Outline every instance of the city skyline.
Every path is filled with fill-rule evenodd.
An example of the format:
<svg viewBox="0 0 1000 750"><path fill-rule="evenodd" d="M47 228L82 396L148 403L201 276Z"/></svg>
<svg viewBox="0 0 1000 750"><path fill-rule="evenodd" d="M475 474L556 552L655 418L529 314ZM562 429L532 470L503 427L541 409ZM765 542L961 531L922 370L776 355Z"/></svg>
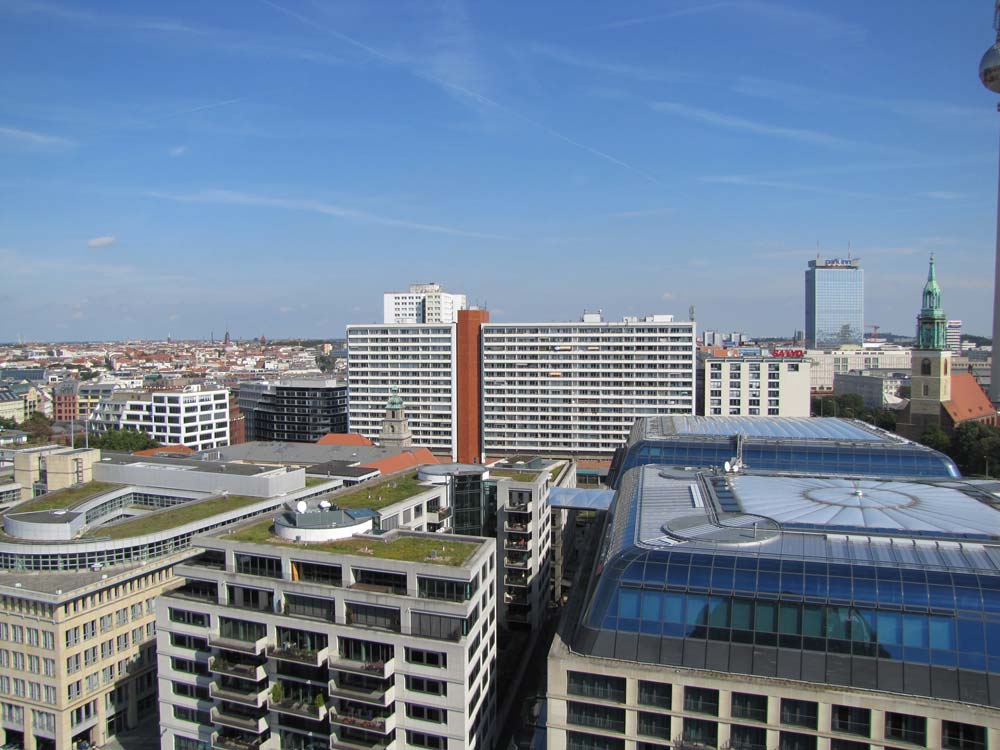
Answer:
<svg viewBox="0 0 1000 750"><path fill-rule="evenodd" d="M414 5L325 7L291 0L244 5L177 3L161 12L122 4L97 8L66 3L0 0L6 67L1 77L0 156L5 166L0 251L6 274L0 340L186 339L217 335L344 338L346 325L379 320L381 293L432 280L490 309L494 322L575 320L585 309L603 308L606 318L697 310L699 327L789 336L804 325L800 271L813 256L846 256L848 243L868 273L865 323L903 334L912 331L928 253L937 254L946 311L972 334L990 334L997 120L993 102L973 75L983 47L991 42L988 3L926 7L848 2L820 11L806 2L692 2L666 7L640 2L611 7Z"/></svg>

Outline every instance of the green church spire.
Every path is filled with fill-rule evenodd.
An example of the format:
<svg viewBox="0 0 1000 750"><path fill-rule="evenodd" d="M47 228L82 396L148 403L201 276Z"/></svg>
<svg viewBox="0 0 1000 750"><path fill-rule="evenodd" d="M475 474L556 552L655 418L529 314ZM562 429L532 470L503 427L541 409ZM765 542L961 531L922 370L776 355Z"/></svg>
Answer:
<svg viewBox="0 0 1000 750"><path fill-rule="evenodd" d="M921 311L918 317L917 333L918 345L918 350L947 350L946 338L947 318L941 306L941 290L936 278L935 261L932 253L930 258L927 282L924 286Z"/></svg>

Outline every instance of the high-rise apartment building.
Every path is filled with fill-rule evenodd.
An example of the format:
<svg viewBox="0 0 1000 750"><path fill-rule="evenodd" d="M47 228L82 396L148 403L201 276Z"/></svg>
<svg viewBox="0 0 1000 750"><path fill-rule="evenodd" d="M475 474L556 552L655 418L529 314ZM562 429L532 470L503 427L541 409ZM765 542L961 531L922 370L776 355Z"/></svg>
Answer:
<svg viewBox="0 0 1000 750"><path fill-rule="evenodd" d="M245 440L250 441L281 441L314 443L328 433L347 433L348 427L347 383L331 378L287 378L274 381L240 383L238 390L238 403L244 418Z"/></svg>
<svg viewBox="0 0 1000 750"><path fill-rule="evenodd" d="M456 325L447 324L378 325L352 325L347 328L348 351L349 431L361 434L372 440L379 437L387 403L394 389L403 403L415 445L455 456L457 449L455 416L457 394L456 383Z"/></svg>
<svg viewBox="0 0 1000 750"><path fill-rule="evenodd" d="M585 314L581 321L566 323L485 324L482 328L482 393L484 451L493 455L526 452L545 454L609 455L625 440L637 416L695 414L695 322L675 320L670 314L605 323L599 314Z"/></svg>
<svg viewBox="0 0 1000 750"><path fill-rule="evenodd" d="M864 279L858 260L850 258L809 261L805 276L805 322L806 347L813 349L830 349L846 345L863 345Z"/></svg>
<svg viewBox="0 0 1000 750"><path fill-rule="evenodd" d="M384 314L383 324L437 324L458 322L458 311L466 309L467 303L466 295L445 293L438 283L411 284L408 292L390 292L383 295Z"/></svg>

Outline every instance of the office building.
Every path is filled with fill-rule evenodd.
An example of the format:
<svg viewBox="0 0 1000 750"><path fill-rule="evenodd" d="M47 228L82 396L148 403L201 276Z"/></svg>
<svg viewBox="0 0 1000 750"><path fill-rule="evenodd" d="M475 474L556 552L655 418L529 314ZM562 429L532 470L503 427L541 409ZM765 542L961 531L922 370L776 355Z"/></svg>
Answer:
<svg viewBox="0 0 1000 750"><path fill-rule="evenodd" d="M962 351L962 320L948 320L946 324L946 343L949 350L955 355L961 355Z"/></svg>
<svg viewBox="0 0 1000 750"><path fill-rule="evenodd" d="M189 555L192 535L273 512L285 503L327 492L337 483L324 482L306 487L304 472L253 466L224 466L213 463L107 453L90 464L89 480L15 504L2 514L3 536L0 540L0 745L31 750L59 750L89 746L101 747L121 731L157 721L157 677L155 643L156 598L179 583L172 567ZM51 473L55 457L79 455L80 451L46 455Z"/></svg>
<svg viewBox="0 0 1000 750"><path fill-rule="evenodd" d="M229 392L225 389L212 389L194 385L185 387L182 391L112 391L91 409L87 427L98 434L115 429L129 429L143 432L162 445L183 445L198 451L227 445L229 441Z"/></svg>
<svg viewBox="0 0 1000 750"><path fill-rule="evenodd" d="M723 468L726 462L742 465L752 470L809 473L827 472L837 476L854 476L951 478L961 476L954 463L948 456L861 421L830 418L734 417L657 417L637 420L626 444L616 453L609 475L609 485L616 486L625 473L635 467L650 464Z"/></svg>
<svg viewBox="0 0 1000 750"><path fill-rule="evenodd" d="M832 394L834 390L834 380L836 375L862 370L894 370L909 371L911 365L912 349L887 344L885 345L839 349L824 351L810 349L805 352L805 357L810 363L810 387L813 394Z"/></svg>
<svg viewBox="0 0 1000 750"><path fill-rule="evenodd" d="M548 657L547 748L634 748L695 747L802 750L852 750L863 747L983 750L1000 740L1000 665L995 656L1000 637L992 614L1000 584L1000 563L996 555L1000 517L994 498L976 485L950 480L945 482L712 473L651 465L629 471L619 486L585 585L576 588Z"/></svg>
<svg viewBox="0 0 1000 750"><path fill-rule="evenodd" d="M446 324L458 322L457 312L467 308L466 294L452 294L444 292L438 283L428 284L411 284L408 292L388 293L383 294L383 305L384 309L383 324Z"/></svg>
<svg viewBox="0 0 1000 750"><path fill-rule="evenodd" d="M92 449L63 447L56 444L16 450L13 455L14 481L21 487L21 500L27 500L38 496L92 481L92 467L100 458L100 451Z"/></svg>
<svg viewBox="0 0 1000 750"><path fill-rule="evenodd" d="M810 260L805 275L805 323L806 347L812 349L831 349L847 345L861 346L863 342L864 278L857 259L845 259Z"/></svg>
<svg viewBox="0 0 1000 750"><path fill-rule="evenodd" d="M700 359L698 370L700 415L730 415L808 417L811 413L810 364L797 350L794 356L743 356L725 357L707 356Z"/></svg>
<svg viewBox="0 0 1000 750"><path fill-rule="evenodd" d="M910 387L910 372L908 367L906 370L893 370L865 369L844 373L836 373L834 379L834 395L858 395L863 399L865 406L875 409L897 408L904 402L899 393L903 387Z"/></svg>
<svg viewBox="0 0 1000 750"><path fill-rule="evenodd" d="M486 324L482 326L482 408L484 449L487 455L531 454L608 456L623 442L638 415L692 415L695 408L695 323L661 315L605 323L599 314L587 313L580 322L561 323Z"/></svg>
<svg viewBox="0 0 1000 750"><path fill-rule="evenodd" d="M314 443L326 434L348 432L347 383L331 378L288 378L272 381L241 383L238 388L238 404L244 418L245 439L251 441L282 441Z"/></svg>
<svg viewBox="0 0 1000 750"><path fill-rule="evenodd" d="M187 583L161 599L156 612L163 750L181 747L352 750L360 748L491 748L496 727L496 546L494 540L395 530L373 536L371 518L310 504L220 535L203 536L198 542L199 555L177 569Z"/></svg>

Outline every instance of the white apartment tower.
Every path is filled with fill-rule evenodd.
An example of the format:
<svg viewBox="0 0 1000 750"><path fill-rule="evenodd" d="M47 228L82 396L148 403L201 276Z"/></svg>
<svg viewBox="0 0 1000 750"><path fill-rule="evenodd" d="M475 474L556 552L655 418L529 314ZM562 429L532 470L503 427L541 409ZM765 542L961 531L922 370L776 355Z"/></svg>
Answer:
<svg viewBox="0 0 1000 750"><path fill-rule="evenodd" d="M97 432L113 429L131 429L143 432L163 445L184 445L198 451L227 446L229 442L229 393L227 389L204 389L196 385L181 391L134 393L116 393L101 401L95 409L90 421L90 428Z"/></svg>
<svg viewBox="0 0 1000 750"><path fill-rule="evenodd" d="M704 361L704 379L701 383L704 407L702 415L713 416L745 415L757 416L809 417L811 408L810 381L810 362L800 357L706 357Z"/></svg>
<svg viewBox="0 0 1000 750"><path fill-rule="evenodd" d="M456 325L449 324L374 325L354 325L347 328L348 350L349 430L374 440L379 439L387 405L394 388L405 407L414 445L455 455L457 443L454 414L456 407Z"/></svg>
<svg viewBox="0 0 1000 750"><path fill-rule="evenodd" d="M693 415L695 408L695 322L675 320L672 315L656 315L643 318L627 317L621 322L604 322L600 314L585 314L579 323L486 324L482 330L482 397L484 444L487 453L611 454L626 438L637 416L652 415Z"/></svg>
<svg viewBox="0 0 1000 750"><path fill-rule="evenodd" d="M445 293L438 283L411 284L408 292L388 292L383 295L384 305L383 324L436 324L457 322L457 311L466 309L467 303L466 295Z"/></svg>

